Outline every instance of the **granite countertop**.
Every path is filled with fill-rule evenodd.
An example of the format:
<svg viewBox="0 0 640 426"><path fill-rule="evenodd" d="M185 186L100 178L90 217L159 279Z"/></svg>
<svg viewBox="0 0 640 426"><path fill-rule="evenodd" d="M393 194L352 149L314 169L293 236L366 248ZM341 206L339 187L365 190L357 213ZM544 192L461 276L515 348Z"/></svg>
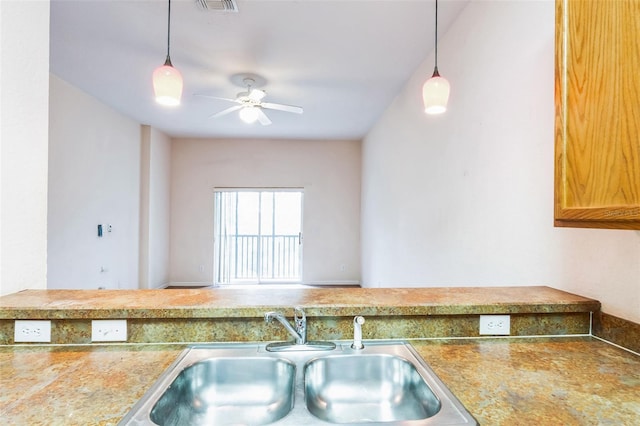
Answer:
<svg viewBox="0 0 640 426"><path fill-rule="evenodd" d="M640 357L591 337L555 337L557 338L428 340L410 341L436 373L482 425L584 425L599 424L640 425ZM41 346L0 346L0 417L13 425L114 425L122 418L183 349L183 345L134 345Z"/></svg>
<svg viewBox="0 0 640 426"><path fill-rule="evenodd" d="M355 312L361 315L451 315L506 313L591 312L599 310L601 304L595 300L543 286L521 287L450 287L428 288L338 288L286 289L254 289L250 291L239 289L123 290L28 290L0 297L0 319L42 319L133 318L225 318L262 317L266 309L283 309L298 306L303 307L308 316L338 316L351 315Z"/></svg>

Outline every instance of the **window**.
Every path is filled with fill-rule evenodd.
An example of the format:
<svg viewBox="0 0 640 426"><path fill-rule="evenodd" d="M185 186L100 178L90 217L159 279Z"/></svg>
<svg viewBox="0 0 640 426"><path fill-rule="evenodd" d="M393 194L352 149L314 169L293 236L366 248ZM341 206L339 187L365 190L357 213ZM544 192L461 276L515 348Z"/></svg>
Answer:
<svg viewBox="0 0 640 426"><path fill-rule="evenodd" d="M228 284L276 282L301 282L301 277L303 192L299 189L240 189L228 190L216 190L214 199L215 219L215 242L214 254L215 280L217 284Z"/></svg>

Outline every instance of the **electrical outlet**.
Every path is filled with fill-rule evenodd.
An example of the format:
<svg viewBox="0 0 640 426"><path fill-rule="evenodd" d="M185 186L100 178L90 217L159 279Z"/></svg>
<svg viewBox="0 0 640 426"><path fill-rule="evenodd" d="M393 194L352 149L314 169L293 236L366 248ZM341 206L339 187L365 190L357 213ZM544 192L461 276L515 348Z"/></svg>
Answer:
<svg viewBox="0 0 640 426"><path fill-rule="evenodd" d="M92 336L91 338L92 342L122 341L127 341L127 320L92 320Z"/></svg>
<svg viewBox="0 0 640 426"><path fill-rule="evenodd" d="M480 326L479 335L510 335L510 315L480 315Z"/></svg>
<svg viewBox="0 0 640 426"><path fill-rule="evenodd" d="M47 343L51 342L51 320L15 320L14 333L14 342L19 343L30 342Z"/></svg>

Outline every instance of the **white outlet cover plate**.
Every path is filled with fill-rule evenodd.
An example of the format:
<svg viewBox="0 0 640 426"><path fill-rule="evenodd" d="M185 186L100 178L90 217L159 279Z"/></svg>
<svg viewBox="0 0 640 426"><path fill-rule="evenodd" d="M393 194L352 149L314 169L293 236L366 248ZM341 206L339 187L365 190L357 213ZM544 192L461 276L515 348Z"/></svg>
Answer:
<svg viewBox="0 0 640 426"><path fill-rule="evenodd" d="M480 315L480 326L479 335L510 335L510 315Z"/></svg>
<svg viewBox="0 0 640 426"><path fill-rule="evenodd" d="M102 342L125 341L127 340L127 320L92 320L92 336L91 338L92 342Z"/></svg>
<svg viewBox="0 0 640 426"><path fill-rule="evenodd" d="M15 320L14 331L14 343L51 343L51 320Z"/></svg>

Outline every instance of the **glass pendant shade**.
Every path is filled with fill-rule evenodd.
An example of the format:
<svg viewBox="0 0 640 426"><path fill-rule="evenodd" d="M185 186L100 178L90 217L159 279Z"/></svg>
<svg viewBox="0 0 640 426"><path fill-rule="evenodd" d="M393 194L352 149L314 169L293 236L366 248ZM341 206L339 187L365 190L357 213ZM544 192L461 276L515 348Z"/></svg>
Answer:
<svg viewBox="0 0 640 426"><path fill-rule="evenodd" d="M424 83L422 93L425 113L430 114L440 114L446 112L450 89L450 84L446 79L440 76L436 70L431 78Z"/></svg>
<svg viewBox="0 0 640 426"><path fill-rule="evenodd" d="M254 123L258 118L258 111L256 107L248 106L250 107L246 107L242 108L239 112L239 115L242 121L248 124Z"/></svg>
<svg viewBox="0 0 640 426"><path fill-rule="evenodd" d="M156 69L153 74L153 83L156 102L162 105L169 106L176 106L180 104L181 96L183 88L183 80L180 72L170 64L170 59L163 65L157 68Z"/></svg>

